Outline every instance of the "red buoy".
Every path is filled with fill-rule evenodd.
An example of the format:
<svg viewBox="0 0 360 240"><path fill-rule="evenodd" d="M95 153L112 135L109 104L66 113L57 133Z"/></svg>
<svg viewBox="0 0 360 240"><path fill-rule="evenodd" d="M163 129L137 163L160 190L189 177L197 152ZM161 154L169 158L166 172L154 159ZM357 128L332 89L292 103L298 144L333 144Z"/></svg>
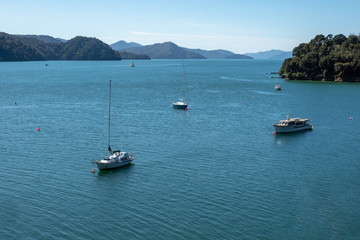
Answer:
<svg viewBox="0 0 360 240"><path fill-rule="evenodd" d="M274 135L277 133L273 132L273 136Z"/></svg>
<svg viewBox="0 0 360 240"><path fill-rule="evenodd" d="M187 106L185 109L186 110L188 110Z"/></svg>
<svg viewBox="0 0 360 240"><path fill-rule="evenodd" d="M37 128L37 131L40 131L40 128Z"/></svg>
<svg viewBox="0 0 360 240"><path fill-rule="evenodd" d="M90 171L93 173L95 173L95 170L93 169Z"/></svg>
<svg viewBox="0 0 360 240"><path fill-rule="evenodd" d="M350 116L350 120L353 120L352 116L351 118Z"/></svg>

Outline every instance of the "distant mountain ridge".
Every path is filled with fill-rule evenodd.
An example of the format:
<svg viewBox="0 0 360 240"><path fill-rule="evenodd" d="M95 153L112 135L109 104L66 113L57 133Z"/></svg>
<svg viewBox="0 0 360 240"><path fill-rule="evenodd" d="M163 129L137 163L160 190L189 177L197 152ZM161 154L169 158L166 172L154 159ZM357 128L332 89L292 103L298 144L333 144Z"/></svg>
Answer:
<svg viewBox="0 0 360 240"><path fill-rule="evenodd" d="M245 55L253 57L255 59L259 59L278 60L284 60L284 59L292 57L292 51L273 50L271 50L267 51L254 53L245 53Z"/></svg>
<svg viewBox="0 0 360 240"><path fill-rule="evenodd" d="M121 40L117 42L110 45L111 48L117 51L123 51L129 48L137 47L141 47L143 45L133 42L128 42Z"/></svg>
<svg viewBox="0 0 360 240"><path fill-rule="evenodd" d="M223 59L252 59L254 58L246 55L240 54L234 54L232 55L227 56Z"/></svg>
<svg viewBox="0 0 360 240"><path fill-rule="evenodd" d="M241 54L236 54L230 51L220 49L216 50L209 50L196 49L184 48L177 45L171 42L159 43L151 45L141 46L126 48L130 44L123 41L118 41L121 45L120 49L124 49L127 52L138 54L145 54L149 56L153 59L205 59L252 59L252 57ZM116 50L115 44L111 44L112 48Z"/></svg>
<svg viewBox="0 0 360 240"><path fill-rule="evenodd" d="M47 35L14 35L14 36L22 38L35 38L46 43L65 43L67 40L59 38L55 38Z"/></svg>
<svg viewBox="0 0 360 240"><path fill-rule="evenodd" d="M141 56L129 53L120 53L114 50L108 45L98 39L79 36L67 41L63 41L49 36L39 35L13 35L0 32L0 61L31 61L54 60L110 60L133 59L149 59L149 57L141 55Z"/></svg>
<svg viewBox="0 0 360 240"><path fill-rule="evenodd" d="M95 38L81 37L79 36L65 42L48 43L49 37L46 37L46 42L38 39L38 37L12 35L4 33L0 33L0 61L30 61L53 60L121 60L120 54L112 49L106 44ZM44 39L42 36L40 39Z"/></svg>
<svg viewBox="0 0 360 240"><path fill-rule="evenodd" d="M256 59L279 60L283 60L292 57L292 51L272 50L254 53L236 54L230 51L221 49L213 50L194 49L181 47L171 42L159 43L150 45L142 46L141 44L132 42L127 42L122 40L110 45L114 50L139 54L145 54L149 56L154 59L180 59L186 57L186 58L203 59L203 58L210 59ZM197 55L190 55L185 53L184 51L199 54ZM180 50L176 48L181 48L185 51ZM198 56L201 55L202 57Z"/></svg>
<svg viewBox="0 0 360 240"><path fill-rule="evenodd" d="M152 59L147 55L143 54L134 54L129 52L123 51L121 51L119 52L122 59L127 60L148 60Z"/></svg>
<svg viewBox="0 0 360 240"><path fill-rule="evenodd" d="M194 49L184 48L188 51L194 52L199 54L209 59L221 59L234 54L233 52L225 50L210 50Z"/></svg>
<svg viewBox="0 0 360 240"><path fill-rule="evenodd" d="M136 54L144 54L149 56L150 58L155 59L205 59L205 57L199 54L185 50L184 48L180 47L175 44L171 42L166 42L164 43L160 43L138 47L134 47L132 48L126 49L126 52L128 52Z"/></svg>
<svg viewBox="0 0 360 240"><path fill-rule="evenodd" d="M255 53L236 54L230 51L221 49L213 50L193 49L181 47L171 42L158 43L144 46L134 42L127 42L122 40L109 45L104 43L98 39L78 36L68 41L60 38L56 38L46 35L13 35L0 32L0 61L26 61L49 60L102 60L141 59L238 59L284 59L292 56L292 52L288 52L279 50L273 50Z"/></svg>

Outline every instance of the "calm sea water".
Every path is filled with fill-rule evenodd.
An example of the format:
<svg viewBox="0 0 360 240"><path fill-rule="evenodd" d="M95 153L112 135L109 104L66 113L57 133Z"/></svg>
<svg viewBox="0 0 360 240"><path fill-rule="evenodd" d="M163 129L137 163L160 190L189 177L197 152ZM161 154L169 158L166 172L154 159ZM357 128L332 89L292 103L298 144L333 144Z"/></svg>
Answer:
<svg viewBox="0 0 360 240"><path fill-rule="evenodd" d="M281 65L281 61L231 60L185 60L187 98L190 102L189 111L174 110L170 104L182 96L182 64L180 60L135 61L136 68L129 68L129 61L71 61L0 63L0 233L1 239L281 239L360 239L360 84L300 82L271 78ZM107 144L108 83L112 79L112 148L132 151L137 157L131 166L100 173L91 162L106 154ZM288 116L310 118L315 130L287 135L273 135L272 124ZM281 83L282 91L273 91L276 83Z"/></svg>

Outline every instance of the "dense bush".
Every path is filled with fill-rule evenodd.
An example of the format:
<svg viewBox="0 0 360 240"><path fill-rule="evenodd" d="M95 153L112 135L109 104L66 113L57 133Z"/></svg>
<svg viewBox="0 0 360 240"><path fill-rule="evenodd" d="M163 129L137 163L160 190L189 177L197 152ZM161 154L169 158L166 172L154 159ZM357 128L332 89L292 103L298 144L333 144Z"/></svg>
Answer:
<svg viewBox="0 0 360 240"><path fill-rule="evenodd" d="M293 58L285 59L278 73L289 79L306 80L346 81L360 81L360 36L352 35L347 37L341 34L334 36L330 34L329 36L318 35L308 43L303 43L293 49Z"/></svg>

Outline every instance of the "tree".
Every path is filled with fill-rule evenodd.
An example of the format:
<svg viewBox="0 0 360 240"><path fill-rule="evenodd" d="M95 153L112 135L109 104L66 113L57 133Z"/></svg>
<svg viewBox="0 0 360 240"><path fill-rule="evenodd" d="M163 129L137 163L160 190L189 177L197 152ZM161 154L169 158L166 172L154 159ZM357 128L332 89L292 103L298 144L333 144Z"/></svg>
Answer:
<svg viewBox="0 0 360 240"><path fill-rule="evenodd" d="M308 43L303 43L293 49L293 57L285 60L282 65L279 71L279 74L285 74L286 78L293 79L320 80L335 81L360 81L360 37L355 35L350 35L349 37L339 34L334 37L330 34L326 36L319 34Z"/></svg>
<svg viewBox="0 0 360 240"><path fill-rule="evenodd" d="M342 34L340 34L336 35L333 39L333 40L336 45L340 45L347 40L347 37Z"/></svg>

